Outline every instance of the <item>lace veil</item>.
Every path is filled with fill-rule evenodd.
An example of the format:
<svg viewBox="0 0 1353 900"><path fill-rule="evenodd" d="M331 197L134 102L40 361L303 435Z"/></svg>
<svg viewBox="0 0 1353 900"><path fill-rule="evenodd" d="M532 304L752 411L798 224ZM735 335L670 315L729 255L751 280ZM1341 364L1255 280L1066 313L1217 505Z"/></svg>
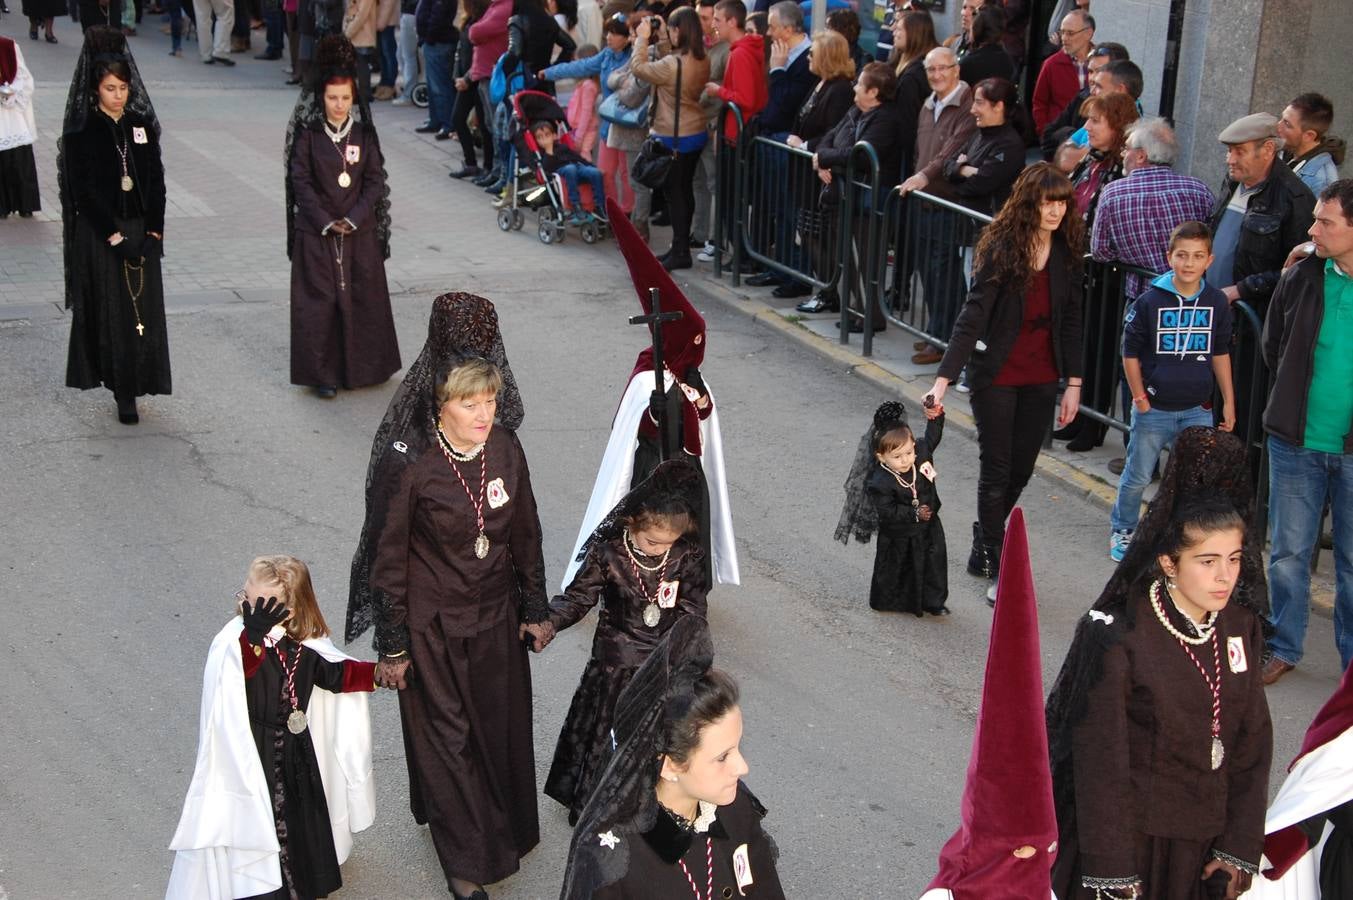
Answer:
<svg viewBox="0 0 1353 900"><path fill-rule="evenodd" d="M348 39L339 35L331 35L320 39L316 45L314 58L287 127L285 139L284 160L285 198L287 222L287 256L291 258L295 234L296 198L291 175L296 134L305 128L318 129L324 120L323 88L328 79L337 76L351 76L356 84L356 54ZM385 259L389 259L391 226L388 176L370 105L362 91L358 90L351 116L364 127L374 144L380 160L383 188L374 210L377 236Z"/></svg>
<svg viewBox="0 0 1353 900"><path fill-rule="evenodd" d="M573 836L560 900L588 900L598 890L623 878L629 867L629 845L653 827L658 809L656 790L666 723L684 716L693 701L696 683L712 665L713 649L706 621L694 615L679 618L635 675L619 697L612 732L616 748L582 811ZM618 838L613 847L604 846L602 836Z"/></svg>
<svg viewBox="0 0 1353 900"><path fill-rule="evenodd" d="M870 472L876 464L875 455L879 439L890 430L898 425L908 424L906 407L899 401L889 401L880 405L874 415L873 421L860 440L855 456L844 484L846 498L834 537L846 545L853 534L857 542L867 543L878 528L877 511L865 497L865 484Z"/></svg>
<svg viewBox="0 0 1353 900"><path fill-rule="evenodd" d="M161 127L135 61L120 30L96 24L85 32L83 46L77 60L67 99L61 136L58 140L57 159L58 184L63 216L63 257L65 278L65 307L71 309L76 295L72 282L73 273L80 269L73 260L76 210L70 178L66 168L65 147L66 136L83 132L91 114L97 108L95 70L98 63L113 59L124 62L130 70L129 96L124 110L146 121L158 139L161 133Z"/></svg>
<svg viewBox="0 0 1353 900"><path fill-rule="evenodd" d="M452 291L433 300L426 343L395 392L374 437L365 486L366 516L352 564L344 640L350 643L376 623L378 608L370 583L370 575L392 493L397 490L403 471L435 442L430 425L437 412L435 393L438 372L445 373L457 359L479 356L495 364L503 376L503 386L498 398L496 425L516 432L524 417L522 399L505 352L495 309L490 300L473 294ZM381 634L376 634L376 650L382 650Z"/></svg>
<svg viewBox="0 0 1353 900"><path fill-rule="evenodd" d="M592 547L617 537L625 526L625 520L637 514L645 508L663 508L675 505L684 505L692 517L696 517L704 501L704 487L700 472L694 463L683 459L672 459L660 463L649 477L629 491L603 519L579 548L575 561L582 562ZM692 549L700 545L697 540Z"/></svg>
<svg viewBox="0 0 1353 900"><path fill-rule="evenodd" d="M1158 491L1136 529L1129 549L1091 609L1122 619L1127 629L1107 628L1093 622L1088 615L1081 618L1071 648L1047 701L1047 724L1058 821L1067 822L1074 816L1074 784L1071 774L1071 743L1073 730L1087 712L1088 694L1103 676L1102 661L1107 650L1135 625L1132 598L1143 594L1158 575L1157 547L1178 510L1199 499L1228 499L1248 524L1239 579L1230 602L1248 608L1263 619L1269 609L1262 555L1264 535L1254 529L1254 506L1245 444L1236 436L1208 427L1186 428L1176 439Z"/></svg>

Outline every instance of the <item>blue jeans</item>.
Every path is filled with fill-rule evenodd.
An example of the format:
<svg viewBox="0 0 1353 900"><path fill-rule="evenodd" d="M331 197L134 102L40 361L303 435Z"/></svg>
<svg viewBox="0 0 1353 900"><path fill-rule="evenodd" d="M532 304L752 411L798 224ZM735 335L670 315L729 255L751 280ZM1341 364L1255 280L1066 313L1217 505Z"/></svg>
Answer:
<svg viewBox="0 0 1353 900"><path fill-rule="evenodd" d="M263 16L266 28L266 42L265 53L269 55L275 55L280 57L283 49L283 42L285 30L285 16L280 6L275 9L265 11Z"/></svg>
<svg viewBox="0 0 1353 900"><path fill-rule="evenodd" d="M1270 435L1268 441L1270 480L1269 512L1272 546L1268 571L1274 633L1268 645L1274 656L1295 666L1301 659L1309 614L1311 557L1317 545L1325 500L1329 500L1333 518L1336 585L1334 620L1335 641L1345 670L1353 659L1353 454L1332 454L1294 446Z"/></svg>
<svg viewBox="0 0 1353 900"><path fill-rule="evenodd" d="M452 58L455 47L450 43L424 43L423 52L429 97L429 122L440 130L451 132L455 98L455 94L451 71Z"/></svg>
<svg viewBox="0 0 1353 900"><path fill-rule="evenodd" d="M404 81L401 98L412 101L413 90L418 81L419 67L418 46L416 32L416 17L411 14L402 14L398 25L399 72Z"/></svg>
<svg viewBox="0 0 1353 900"><path fill-rule="evenodd" d="M379 85L392 88L395 86L398 70L398 59L396 29L394 25L378 30L377 35L377 44L380 55L380 78Z"/></svg>
<svg viewBox="0 0 1353 900"><path fill-rule="evenodd" d="M1181 431L1192 426L1213 426L1212 411L1199 406L1184 410L1170 411L1152 408L1144 414L1133 408L1124 468L1121 475L1116 501L1111 512L1111 528L1115 531L1133 532L1138 524L1143 491L1150 483L1161 452L1170 445Z"/></svg>
<svg viewBox="0 0 1353 900"><path fill-rule="evenodd" d="M603 177L599 169L591 165L576 163L569 163L560 168L558 172L566 186L569 202L573 212L583 212L578 182L582 179L586 181L592 188L594 207L598 213L604 212L605 200Z"/></svg>

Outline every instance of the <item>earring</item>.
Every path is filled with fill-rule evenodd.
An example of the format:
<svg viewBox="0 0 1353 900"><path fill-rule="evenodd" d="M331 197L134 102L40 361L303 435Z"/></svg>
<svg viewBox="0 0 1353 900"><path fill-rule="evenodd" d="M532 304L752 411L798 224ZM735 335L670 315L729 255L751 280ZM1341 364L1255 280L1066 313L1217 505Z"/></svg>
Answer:
<svg viewBox="0 0 1353 900"><path fill-rule="evenodd" d="M671 775L669 776L662 776L668 781L674 783L678 781L678 775Z"/></svg>

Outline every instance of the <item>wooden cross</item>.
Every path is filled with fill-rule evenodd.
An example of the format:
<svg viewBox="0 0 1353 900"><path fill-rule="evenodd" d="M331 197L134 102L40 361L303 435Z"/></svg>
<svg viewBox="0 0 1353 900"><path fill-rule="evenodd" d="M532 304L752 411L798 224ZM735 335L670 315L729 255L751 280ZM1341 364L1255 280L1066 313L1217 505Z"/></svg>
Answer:
<svg viewBox="0 0 1353 900"><path fill-rule="evenodd" d="M661 296L658 288L649 288L650 314L629 317L630 325L650 325L652 334L653 366L655 381L654 394L665 399L661 404L657 425L659 440L660 460L666 461L671 455L667 444L666 411L663 349L664 345L662 329L663 322L680 321L685 316L681 311L665 312L661 311Z"/></svg>

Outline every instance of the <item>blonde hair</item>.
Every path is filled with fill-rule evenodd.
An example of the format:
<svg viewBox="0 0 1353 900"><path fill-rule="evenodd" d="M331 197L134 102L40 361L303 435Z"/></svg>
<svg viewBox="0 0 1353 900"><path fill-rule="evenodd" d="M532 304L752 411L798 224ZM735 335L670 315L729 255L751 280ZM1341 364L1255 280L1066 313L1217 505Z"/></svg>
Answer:
<svg viewBox="0 0 1353 900"><path fill-rule="evenodd" d="M488 394L497 395L502 387L503 381L501 373L493 363L483 358L474 357L451 369L438 382L436 389L436 399L439 406L451 401Z"/></svg>
<svg viewBox="0 0 1353 900"><path fill-rule="evenodd" d="M287 555L269 555L255 558L250 564L248 576L251 581L277 583L282 587L284 595L283 600L290 611L290 618L283 624L289 636L298 641L328 636L330 632L326 622L319 608L308 567L297 558Z"/></svg>
<svg viewBox="0 0 1353 900"><path fill-rule="evenodd" d="M823 30L812 38L810 68L824 81L839 77L851 78L855 76L855 64L850 55L849 45L844 36L835 31Z"/></svg>

